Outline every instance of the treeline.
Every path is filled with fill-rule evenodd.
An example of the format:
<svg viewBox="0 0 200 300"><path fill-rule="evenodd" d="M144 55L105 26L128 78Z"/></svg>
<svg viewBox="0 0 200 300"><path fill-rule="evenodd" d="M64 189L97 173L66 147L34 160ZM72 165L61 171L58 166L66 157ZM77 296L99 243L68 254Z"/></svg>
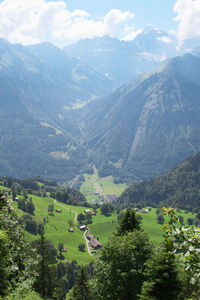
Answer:
<svg viewBox="0 0 200 300"><path fill-rule="evenodd" d="M30 194L42 197L50 197L55 199L66 204L74 205L79 206L89 206L84 195L78 191L65 186L57 184L55 181L49 181L38 176L39 177L35 177L23 180L21 179L6 177L0 177L0 181L2 181L3 185L11 189L13 201L19 195L18 203L20 207L19 208L26 212L33 214L33 213L29 211L28 206L31 206L31 201L26 202L28 198L27 194Z"/></svg>
<svg viewBox="0 0 200 300"><path fill-rule="evenodd" d="M179 165L171 171L153 179L137 183L132 185L123 192L119 198L117 202L120 208L131 207L137 207L137 205L156 207L162 206L162 205L174 207L190 211L199 212L200 210L200 151L197 154L184 161Z"/></svg>

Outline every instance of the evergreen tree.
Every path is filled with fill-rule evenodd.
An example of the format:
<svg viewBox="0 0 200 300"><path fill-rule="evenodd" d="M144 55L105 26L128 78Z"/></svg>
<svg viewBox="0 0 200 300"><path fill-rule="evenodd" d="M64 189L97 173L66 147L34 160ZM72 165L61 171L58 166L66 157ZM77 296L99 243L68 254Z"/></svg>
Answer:
<svg viewBox="0 0 200 300"><path fill-rule="evenodd" d="M53 259L49 250L48 244L43 235L41 235L40 240L33 243L36 248L41 260L37 270L38 275L34 287L35 285L35 290L40 293L43 297L52 297L54 292L57 287L57 278L56 267L55 267Z"/></svg>
<svg viewBox="0 0 200 300"><path fill-rule="evenodd" d="M123 216L121 220L118 228L117 235L121 236L128 233L129 232L131 232L136 229L137 230L141 229L140 228L140 222L136 216L134 210L134 209L130 210L127 210L125 214Z"/></svg>
<svg viewBox="0 0 200 300"><path fill-rule="evenodd" d="M32 201L31 200L27 202L26 209L29 214L34 215L35 207Z"/></svg>
<svg viewBox="0 0 200 300"><path fill-rule="evenodd" d="M80 272L77 278L77 280L73 289L73 298L70 300L87 300L91 299L91 295L86 274L84 270L83 265L80 270Z"/></svg>
<svg viewBox="0 0 200 300"><path fill-rule="evenodd" d="M145 282L143 284L142 288L142 292L139 298L141 300L148 300L146 299L153 300L176 300L181 290L181 283L178 278L178 274L177 263L175 260L174 256L169 257L164 253L164 249L160 249L157 253L155 253L146 264L146 268L144 274L146 278Z"/></svg>

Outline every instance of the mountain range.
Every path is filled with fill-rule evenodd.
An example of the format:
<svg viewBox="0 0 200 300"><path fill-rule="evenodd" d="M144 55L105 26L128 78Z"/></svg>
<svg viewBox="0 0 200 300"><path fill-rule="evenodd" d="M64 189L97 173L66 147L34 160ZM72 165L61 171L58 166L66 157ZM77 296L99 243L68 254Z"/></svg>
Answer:
<svg viewBox="0 0 200 300"><path fill-rule="evenodd" d="M158 175L173 167L182 160L200 150L200 122L199 118L200 84L200 56L198 50L194 54L187 54L169 59L158 66L154 71L150 70L153 65L158 65L158 61L154 60L153 64L149 66L143 61L137 64L141 74L145 64L149 72L141 75L117 89L119 82L126 80L123 74L127 73L127 78L136 77L133 73L129 73L130 68L123 64L122 58L123 71L118 70L116 77L106 73L96 64L86 64L85 60L80 57L73 57L68 53L48 43L44 43L32 46L15 45L0 39L0 97L1 101L0 114L0 174L20 178L40 175L44 177L65 181L70 179L96 165L100 176L112 175L116 182L123 181L130 183ZM127 54L135 51L137 57L142 57L138 52L139 47L142 51L149 47L148 51L157 55L165 50L166 56L172 55L174 50L167 44L160 40L164 37L169 39L163 32L150 29L138 36L131 44L107 37L102 38L103 46L99 44L98 48L116 46L122 47ZM86 40L79 43L92 43L87 52L93 51L93 41ZM111 65L117 68L118 61L114 55ZM106 53L105 59L109 60Z"/></svg>
<svg viewBox="0 0 200 300"><path fill-rule="evenodd" d="M128 178L130 175L131 180L143 180L160 174L173 167L182 160L200 150L200 76L199 72L200 66L200 56L196 56L189 54L180 57L176 57L168 61L153 72L145 75L122 87L104 99L97 99L86 106L83 110L82 122L85 127L87 146L90 151L90 156L93 162L99 168L101 176L115 174L115 178Z"/></svg>
<svg viewBox="0 0 200 300"><path fill-rule="evenodd" d="M176 45L176 41L169 36L166 32L156 29L149 25L145 30L138 34L134 40L128 41L121 40L107 36L100 38L87 39L81 40L77 43L64 48L64 51L71 57L77 58L79 59L88 65L92 66L101 73L117 82L119 86L122 85L145 72L149 71L156 67L163 61L170 57L177 55Z"/></svg>

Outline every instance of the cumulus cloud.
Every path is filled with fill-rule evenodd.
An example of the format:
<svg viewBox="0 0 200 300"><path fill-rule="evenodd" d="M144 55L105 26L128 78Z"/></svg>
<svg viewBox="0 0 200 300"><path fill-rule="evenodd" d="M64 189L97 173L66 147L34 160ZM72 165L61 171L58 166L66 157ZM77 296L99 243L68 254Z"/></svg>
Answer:
<svg viewBox="0 0 200 300"><path fill-rule="evenodd" d="M200 0L177 0L175 4L173 9L174 11L177 15L175 19L175 21L179 23L178 28L178 34L179 43L181 44L184 40L198 36L200 36Z"/></svg>
<svg viewBox="0 0 200 300"><path fill-rule="evenodd" d="M47 2L44 0L36 0L32 1L28 0L3 0L0 4L0 37L5 38L14 43L31 44L37 43L43 41L49 41L58 45L65 45L83 38L92 38L96 36L102 36L107 34L111 36L122 38L125 34L134 36L134 29L130 23L134 17L134 14L128 11L122 12L121 10L115 9L110 10L106 15L98 19L95 19L83 10L68 11L65 1L52 2L54 1Z"/></svg>

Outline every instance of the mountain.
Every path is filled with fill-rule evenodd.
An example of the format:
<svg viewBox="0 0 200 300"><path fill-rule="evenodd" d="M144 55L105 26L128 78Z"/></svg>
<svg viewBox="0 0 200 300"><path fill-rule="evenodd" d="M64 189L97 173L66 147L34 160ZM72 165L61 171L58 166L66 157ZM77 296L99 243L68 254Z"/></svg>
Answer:
<svg viewBox="0 0 200 300"><path fill-rule="evenodd" d="M147 74L122 87L104 99L99 99L88 104L82 111L82 127L84 127L86 146L89 150L90 159L90 163L96 165L99 170L100 176L114 175L115 179L120 180L125 180L130 183L132 182L150 178L160 174L170 169L187 157L197 152L200 148L200 75L199 71L200 67L200 56L196 56L189 54L180 57L176 57L166 62L153 73Z"/></svg>
<svg viewBox="0 0 200 300"><path fill-rule="evenodd" d="M132 41L121 41L116 38L112 38L107 36L100 38L87 39L81 40L77 43L64 48L64 50L70 57L74 57L79 59L85 63L96 68L100 72L109 78L111 78L118 83L118 87L123 84L142 74L155 68L161 62L170 57L176 55L176 43L169 37L167 33L149 26Z"/></svg>
<svg viewBox="0 0 200 300"><path fill-rule="evenodd" d="M200 151L197 154L185 160L172 170L168 172L163 175L150 180L137 183L132 185L124 191L118 200L118 204L123 207L135 207L139 204L144 206L148 205L157 207L158 206L170 206L183 209L192 210L200 208Z"/></svg>
<svg viewBox="0 0 200 300"><path fill-rule="evenodd" d="M103 96L112 90L112 82L91 68L74 59L69 59L63 51L48 43L44 43L33 46L14 45L5 40L0 39L0 96L1 100L0 115L0 174L5 175L19 177L28 177L36 175L42 175L53 178L70 178L77 174L86 161L85 152L77 139L81 134L79 126L75 122L72 112L75 107L81 105L98 96Z"/></svg>

